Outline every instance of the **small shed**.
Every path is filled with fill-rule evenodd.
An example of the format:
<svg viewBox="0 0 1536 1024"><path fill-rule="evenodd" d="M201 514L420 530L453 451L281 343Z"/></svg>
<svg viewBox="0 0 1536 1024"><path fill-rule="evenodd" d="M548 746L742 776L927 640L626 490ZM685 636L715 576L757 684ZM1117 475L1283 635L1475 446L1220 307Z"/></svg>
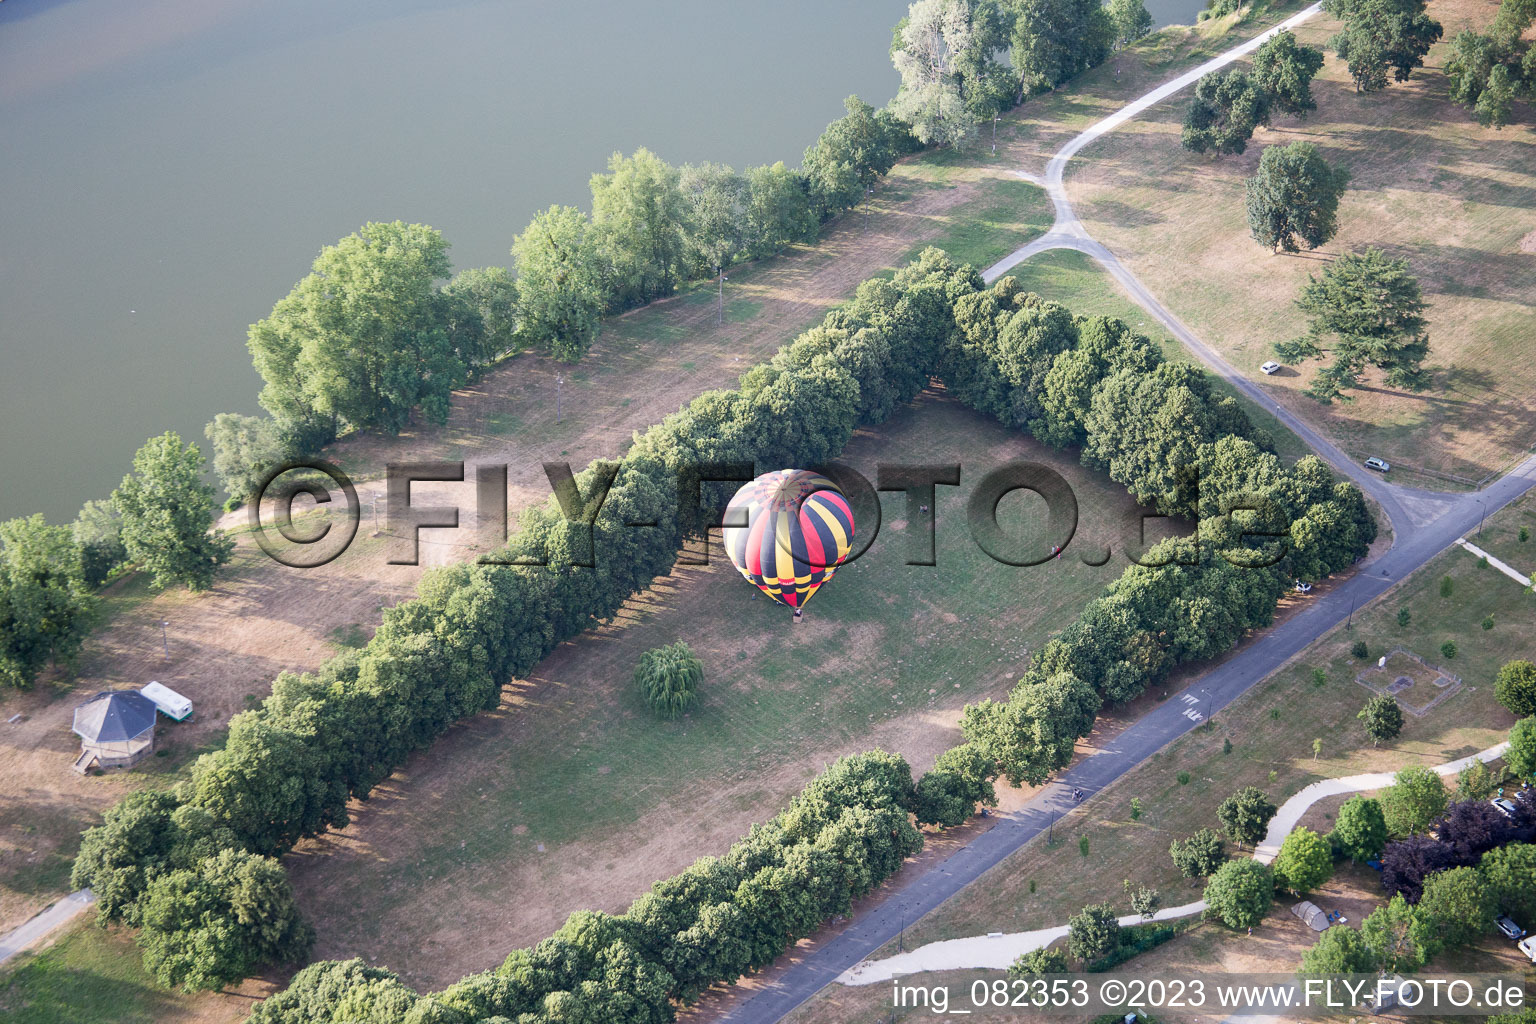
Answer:
<svg viewBox="0 0 1536 1024"><path fill-rule="evenodd" d="M1309 927L1318 932L1325 931L1329 926L1327 915L1318 907L1309 901L1301 901L1291 908L1293 914Z"/></svg>
<svg viewBox="0 0 1536 1024"><path fill-rule="evenodd" d="M134 765L154 752L154 733L157 709L155 703L138 691L103 691L75 709L72 730L82 739L82 751L74 766L77 771L84 773L94 764L104 768L126 768Z"/></svg>
<svg viewBox="0 0 1536 1024"><path fill-rule="evenodd" d="M176 721L184 721L193 714L193 704L190 699L157 681L152 681L143 687L139 692L153 702L161 713Z"/></svg>

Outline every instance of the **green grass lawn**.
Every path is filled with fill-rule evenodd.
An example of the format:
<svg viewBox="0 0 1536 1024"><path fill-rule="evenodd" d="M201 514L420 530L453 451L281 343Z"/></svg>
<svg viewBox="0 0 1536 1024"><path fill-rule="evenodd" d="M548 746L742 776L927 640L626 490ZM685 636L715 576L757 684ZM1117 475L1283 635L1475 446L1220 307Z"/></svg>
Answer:
<svg viewBox="0 0 1536 1024"><path fill-rule="evenodd" d="M1010 178L990 178L978 182L979 197L945 215L943 233L914 246L907 258L914 258L929 245L943 249L959 263L968 263L979 269L987 267L1018 247L1045 233L1053 222L1054 212L1043 189L1022 180Z"/></svg>
<svg viewBox="0 0 1536 1024"><path fill-rule="evenodd" d="M71 926L52 946L35 955L24 954L0 973L0 1018L11 1024L99 1024L108 1020L120 1024L153 1024L192 1019L194 1004L209 1002L211 997L191 997L161 988L143 971L132 939L121 930L105 931L85 922Z"/></svg>

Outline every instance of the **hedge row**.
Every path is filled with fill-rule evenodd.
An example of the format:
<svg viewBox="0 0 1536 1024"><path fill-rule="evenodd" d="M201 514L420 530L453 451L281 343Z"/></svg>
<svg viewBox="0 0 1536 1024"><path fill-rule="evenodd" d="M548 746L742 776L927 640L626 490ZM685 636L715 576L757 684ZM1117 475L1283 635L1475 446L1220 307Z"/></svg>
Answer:
<svg viewBox="0 0 1536 1024"><path fill-rule="evenodd" d="M640 436L619 464L594 464L576 478L584 502L613 481L589 528L568 521L553 504L527 512L506 561L545 561L544 567L457 565L428 572L415 600L393 607L367 648L335 658L313 674L279 676L267 701L232 720L226 747L201 758L165 814L198 817L202 846L177 845L179 859L146 858L116 817L86 835L76 881L118 894L101 908L104 918L133 921L140 899L164 872L193 869L216 835L259 855L280 855L302 837L345 824L349 797L363 798L410 753L429 744L456 720L495 706L504 680L526 674L554 645L616 612L625 599L671 569L683 540L708 525L735 484L703 485L697 506L681 484L703 464L771 467L821 464L838 454L857 425L879 423L922 390L935 370L968 403L1057 445L1081 445L1084 459L1167 512L1201 515L1199 554L1187 542L1160 546L1188 563L1130 570L1036 658L1014 701L967 714L987 724L967 729L974 748L925 780L925 805L966 816L989 794L991 774L1047 774L1069 757L1072 737L1086 733L1102 699L1124 700L1177 664L1227 649L1249 625L1266 622L1289 574L1311 577L1345 564L1368 544L1375 528L1358 493L1311 458L1286 471L1231 401L1213 397L1198 370L1164 362L1151 344L1114 319L1077 317L1004 281L987 290L973 271L930 249L891 280L866 281L851 302L742 378L738 389L710 391ZM613 992L659 992L685 1002L704 986L766 962L775 935L792 935L816 912L855 898L867 880L832 873L816 898L793 913L758 894L702 917L746 880L732 874L671 922L705 922L712 935L753 935L749 951L719 952L705 936L664 941L657 931L598 961L614 943L583 940ZM754 864L752 870L815 871L813 849L877 817L891 839L890 855L909 846L904 797L768 841L785 859ZM1293 520L1280 564L1240 571L1210 550L1251 551L1234 499ZM568 992L569 971L526 991ZM704 876L695 871L668 882L692 893ZM701 942L711 952L678 953Z"/></svg>

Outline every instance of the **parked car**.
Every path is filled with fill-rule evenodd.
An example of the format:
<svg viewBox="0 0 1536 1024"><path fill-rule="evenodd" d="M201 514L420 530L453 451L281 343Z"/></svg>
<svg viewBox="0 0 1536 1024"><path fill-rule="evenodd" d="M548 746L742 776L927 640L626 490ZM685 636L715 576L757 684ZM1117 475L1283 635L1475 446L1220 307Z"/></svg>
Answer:
<svg viewBox="0 0 1536 1024"><path fill-rule="evenodd" d="M1509 799L1500 797L1490 801L1492 805L1508 818L1512 819L1515 817L1517 809L1515 804Z"/></svg>
<svg viewBox="0 0 1536 1024"><path fill-rule="evenodd" d="M1517 946L1521 953L1527 956L1532 963L1536 963L1536 937L1529 937L1520 941Z"/></svg>
<svg viewBox="0 0 1536 1024"><path fill-rule="evenodd" d="M1260 368L1261 372L1267 375L1271 375L1278 371L1281 367L1280 363L1273 361L1265 361Z"/></svg>
<svg viewBox="0 0 1536 1024"><path fill-rule="evenodd" d="M1508 917L1500 915L1496 920L1496 926L1500 933L1511 940L1519 940L1525 936L1525 930Z"/></svg>
<svg viewBox="0 0 1536 1024"><path fill-rule="evenodd" d="M1370 457L1365 460L1364 464L1367 468L1384 473L1388 472L1391 468L1389 463L1385 460L1377 457Z"/></svg>
<svg viewBox="0 0 1536 1024"><path fill-rule="evenodd" d="M1313 588L1313 584L1299 580L1294 581L1294 590L1298 593L1310 593Z"/></svg>

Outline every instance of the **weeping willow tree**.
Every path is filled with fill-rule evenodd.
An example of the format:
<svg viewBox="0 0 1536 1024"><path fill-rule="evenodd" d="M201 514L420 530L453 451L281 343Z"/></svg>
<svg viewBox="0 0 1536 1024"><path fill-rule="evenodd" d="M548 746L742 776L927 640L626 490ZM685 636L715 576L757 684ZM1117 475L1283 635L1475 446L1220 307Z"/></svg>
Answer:
<svg viewBox="0 0 1536 1024"><path fill-rule="evenodd" d="M687 711L697 701L697 688L703 674L701 662L684 641L680 640L673 644L662 646L645 652L640 657L635 672L636 685L645 701L656 714L668 719L674 719Z"/></svg>

